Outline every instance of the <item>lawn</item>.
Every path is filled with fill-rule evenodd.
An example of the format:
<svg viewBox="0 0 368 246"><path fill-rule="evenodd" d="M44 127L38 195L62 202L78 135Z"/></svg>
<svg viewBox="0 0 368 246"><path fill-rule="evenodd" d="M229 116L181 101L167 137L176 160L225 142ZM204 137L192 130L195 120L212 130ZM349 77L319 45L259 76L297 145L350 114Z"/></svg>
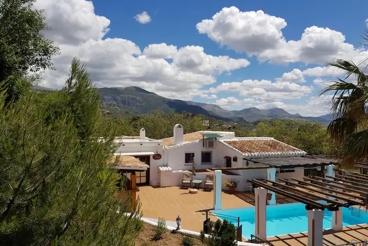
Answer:
<svg viewBox="0 0 368 246"><path fill-rule="evenodd" d="M182 245L183 238L186 237L190 237L179 233L172 233L169 230L163 234L162 239L158 240L157 241L153 240L155 226L145 223L144 222L144 226L141 232L137 238L136 237L135 245L138 246L178 246ZM191 237L193 240L195 246L205 246L205 244L203 244L199 238Z"/></svg>

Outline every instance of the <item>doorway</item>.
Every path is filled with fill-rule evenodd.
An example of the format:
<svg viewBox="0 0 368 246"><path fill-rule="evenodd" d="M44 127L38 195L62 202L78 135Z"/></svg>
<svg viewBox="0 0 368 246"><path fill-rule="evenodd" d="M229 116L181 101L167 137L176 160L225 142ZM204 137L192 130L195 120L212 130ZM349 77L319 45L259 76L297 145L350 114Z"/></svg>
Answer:
<svg viewBox="0 0 368 246"><path fill-rule="evenodd" d="M231 167L232 163L232 162L231 158L227 158L225 159L226 161L226 167Z"/></svg>
<svg viewBox="0 0 368 246"><path fill-rule="evenodd" d="M146 169L148 170L142 171L136 171L136 184L139 185L149 185L150 173L150 168ZM150 165L150 156L136 156L134 157L140 160L140 161L145 163L148 165Z"/></svg>

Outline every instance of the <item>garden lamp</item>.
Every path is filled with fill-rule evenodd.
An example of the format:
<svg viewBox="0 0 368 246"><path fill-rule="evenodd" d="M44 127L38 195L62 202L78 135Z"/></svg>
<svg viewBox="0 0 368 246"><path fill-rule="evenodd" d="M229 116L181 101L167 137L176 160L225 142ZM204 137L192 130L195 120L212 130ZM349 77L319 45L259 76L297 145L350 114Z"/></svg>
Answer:
<svg viewBox="0 0 368 246"><path fill-rule="evenodd" d="M181 224L181 219L179 215L178 215L177 219L176 217L177 229L175 230L180 230Z"/></svg>

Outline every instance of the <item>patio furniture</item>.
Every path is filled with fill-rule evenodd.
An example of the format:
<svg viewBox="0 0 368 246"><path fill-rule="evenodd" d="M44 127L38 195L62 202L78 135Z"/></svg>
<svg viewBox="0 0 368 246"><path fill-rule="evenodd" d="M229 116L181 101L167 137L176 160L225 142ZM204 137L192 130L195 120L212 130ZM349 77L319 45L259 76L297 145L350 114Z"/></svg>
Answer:
<svg viewBox="0 0 368 246"><path fill-rule="evenodd" d="M213 189L213 184L214 186L213 179L213 175L206 175L206 178L204 184L204 189L206 190L208 188Z"/></svg>
<svg viewBox="0 0 368 246"><path fill-rule="evenodd" d="M193 174L191 173L184 173L182 181L182 188L184 188L184 186L188 185L189 189L190 188L192 184Z"/></svg>
<svg viewBox="0 0 368 246"><path fill-rule="evenodd" d="M246 190L252 192L250 193L254 193L254 188L253 184L247 181L246 182Z"/></svg>
<svg viewBox="0 0 368 246"><path fill-rule="evenodd" d="M199 186L202 182L202 180L198 179L194 179L192 182L194 186L194 188L199 189Z"/></svg>

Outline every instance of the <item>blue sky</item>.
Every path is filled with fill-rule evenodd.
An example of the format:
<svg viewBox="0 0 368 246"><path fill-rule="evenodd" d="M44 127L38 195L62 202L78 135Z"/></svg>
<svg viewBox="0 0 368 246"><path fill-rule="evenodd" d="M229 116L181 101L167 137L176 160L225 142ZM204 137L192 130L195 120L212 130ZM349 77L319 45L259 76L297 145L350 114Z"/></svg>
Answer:
<svg viewBox="0 0 368 246"><path fill-rule="evenodd" d="M368 54L365 49L360 49L367 18L368 1L356 0L353 5L348 1L293 1L289 0L279 1L145 1L95 0L91 3L84 0L62 0L57 3L51 3L46 0L38 0L37 6L46 10L48 20L53 30L49 37L62 47L62 56L56 58L54 63L59 71L47 73L48 78L59 77L66 70L62 67L70 57L70 53L76 53L86 65L98 87L115 86L122 87L136 85L163 96L180 99L214 103L228 109L237 109L255 106L260 108L281 107L292 113L299 113L303 115L316 115L328 112L328 97L317 97L324 84L333 79L331 75L342 76L339 72L326 71L325 64L339 58L360 62ZM153 44L163 44L166 52L171 44L176 50L167 55L153 57L152 53L145 53L144 49ZM139 22L134 16L144 13L149 20ZM61 86L60 82L51 82L46 80L45 85L56 87ZM64 9L63 18L58 17L55 8ZM154 46L150 52L161 52L163 47ZM70 27L68 34L63 34L62 24ZM231 61L224 59L216 60L218 56L228 56ZM184 50L180 49L188 46L197 47ZM65 35L76 35L66 40ZM218 12L218 18L213 17Z"/></svg>

